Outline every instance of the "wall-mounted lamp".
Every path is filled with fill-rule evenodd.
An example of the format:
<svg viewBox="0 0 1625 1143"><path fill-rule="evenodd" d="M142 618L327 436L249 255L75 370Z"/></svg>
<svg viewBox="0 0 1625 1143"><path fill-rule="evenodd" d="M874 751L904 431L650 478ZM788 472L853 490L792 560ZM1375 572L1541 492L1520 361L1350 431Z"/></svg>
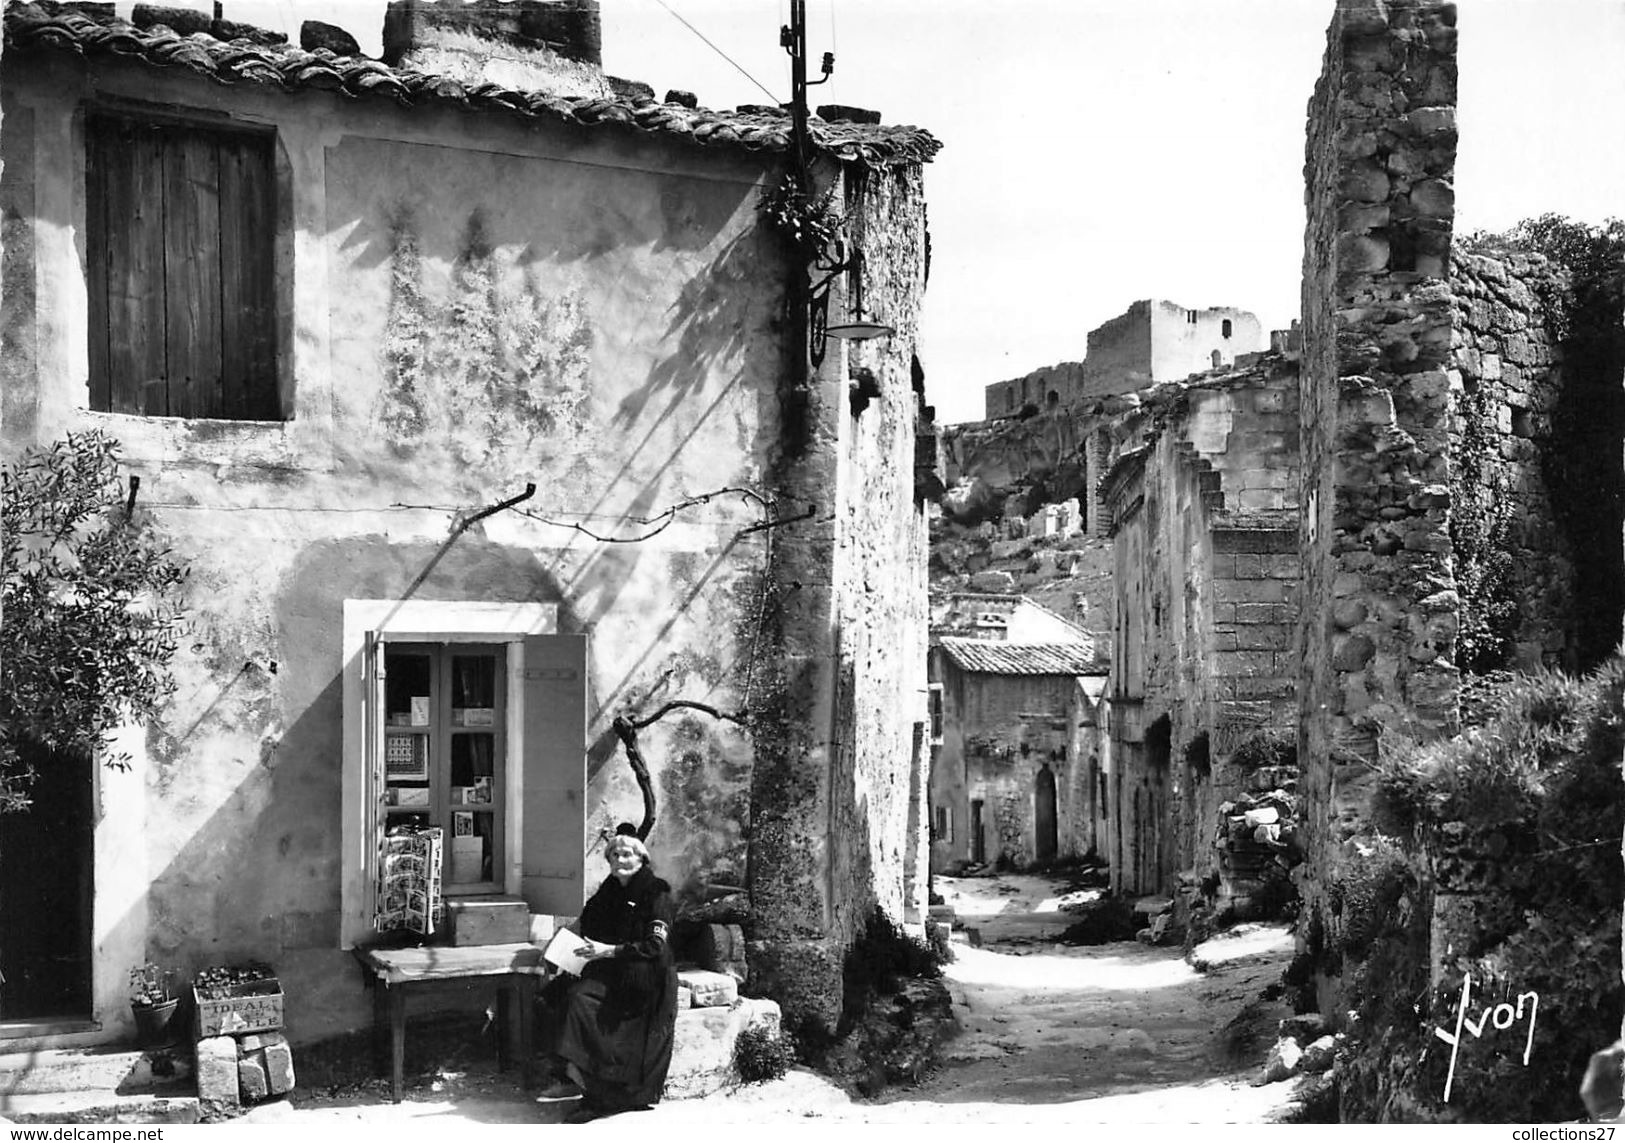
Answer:
<svg viewBox="0 0 1625 1143"><path fill-rule="evenodd" d="M897 332L894 327L864 318L862 297L863 257L860 249L854 249L849 256L831 264L820 264L826 275L812 287L809 300L809 354L815 367L823 362L829 338L856 341L891 336ZM853 316L851 320L830 325L827 319L829 287L837 275L850 271L852 275Z"/></svg>
<svg viewBox="0 0 1625 1143"><path fill-rule="evenodd" d="M810 359L815 369L824 359L829 337L847 340L864 340L891 335L896 332L892 327L865 319L862 306L862 280L861 251L855 248L851 256L819 262L816 267L826 274L808 293L809 320L808 325ZM804 192L811 184L808 127L807 87L821 84L830 78L834 64L834 53L823 53L821 80L807 80L807 57L805 0L791 0L790 10L791 22L781 29L781 45L791 57L792 158L799 188ZM828 295L830 284L837 275L848 270L854 271L853 320L832 325L828 324Z"/></svg>

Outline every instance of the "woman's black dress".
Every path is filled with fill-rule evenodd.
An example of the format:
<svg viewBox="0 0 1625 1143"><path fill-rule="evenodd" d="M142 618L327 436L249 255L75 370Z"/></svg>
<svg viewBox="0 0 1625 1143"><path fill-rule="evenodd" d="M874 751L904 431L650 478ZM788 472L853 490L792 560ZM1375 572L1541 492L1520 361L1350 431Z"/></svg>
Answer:
<svg viewBox="0 0 1625 1143"><path fill-rule="evenodd" d="M582 937L618 945L615 957L588 962L580 979L569 984L558 1029L556 1054L575 1065L583 1077L585 1103L601 1111L617 1111L650 1106L660 1099L670 1064L677 1003L677 977L669 943L674 908L669 885L644 866L623 885L611 875L584 907L579 926Z"/></svg>

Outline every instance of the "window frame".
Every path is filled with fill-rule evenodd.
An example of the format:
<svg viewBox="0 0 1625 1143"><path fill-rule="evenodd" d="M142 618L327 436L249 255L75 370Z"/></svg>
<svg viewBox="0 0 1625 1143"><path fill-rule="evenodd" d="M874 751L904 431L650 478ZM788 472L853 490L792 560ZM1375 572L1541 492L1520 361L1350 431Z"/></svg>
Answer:
<svg viewBox="0 0 1625 1143"><path fill-rule="evenodd" d="M275 126L202 113L171 112L146 105L95 102L84 108L79 145L83 169L88 411L167 420L214 420L229 423L284 423L292 417L284 397L283 327L286 320L277 265L286 257L282 239L286 194ZM139 269L146 300L144 313L116 316L110 267L118 244L127 257L139 240L130 216L109 220L106 207L121 197L110 184L118 175L102 159L120 141L107 132L152 130L155 154L126 168L132 185L142 181L158 197L155 239L158 264ZM170 273L164 253L173 235L167 207L172 158L192 183L187 157L200 155L186 144L212 139L209 193L213 200L213 221L199 232L213 237L204 251L217 257L186 259L187 269ZM141 361L118 359L131 328L148 326L148 365L154 353L162 362L162 375L144 382L121 374L120 366L139 374ZM185 370L187 362L175 363L176 343L218 354L218 376L201 378L196 389L175 374ZM206 280L210 262L215 275L212 296L191 306L169 302L172 289ZM186 321L203 312L208 336L192 338ZM247 266L228 286L224 266ZM148 394L161 385L160 408L150 408ZM237 209L229 214L219 208L228 191ZM234 169L219 161L230 153L238 158Z"/></svg>
<svg viewBox="0 0 1625 1143"><path fill-rule="evenodd" d="M936 746L942 745L945 739L945 709L944 686L941 682L928 683L928 714L929 744Z"/></svg>
<svg viewBox="0 0 1625 1143"><path fill-rule="evenodd" d="M506 651L506 710L503 718L508 760L504 780L504 852L493 857L493 873L501 869L500 895L520 895L525 881L524 857L525 641L535 636L557 636L557 603L348 599L343 601L342 651L341 896L340 945L348 949L371 938L377 864L378 810L382 795L374 795L382 762L382 703L377 691L376 661L389 643L501 644ZM585 774L585 715L582 711L582 778Z"/></svg>
<svg viewBox="0 0 1625 1143"><path fill-rule="evenodd" d="M427 658L429 671L429 721L425 726L389 724L386 717L384 734L427 739L423 780L427 788L428 804L419 808L385 802L385 823L414 814L425 814L444 830L446 866L442 879L445 898L503 894L507 878L504 860L510 852L506 837L507 779L511 764L507 739L508 667L506 645L488 642L418 642L402 639L385 642L385 656ZM482 656L495 660L493 706L496 721L488 728L459 725L451 719L453 664L457 658ZM483 810L451 801L452 742L459 736L489 733L493 752L491 805ZM458 811L491 814L492 878L475 881L452 881L451 874L455 815ZM386 790L393 786L386 769Z"/></svg>

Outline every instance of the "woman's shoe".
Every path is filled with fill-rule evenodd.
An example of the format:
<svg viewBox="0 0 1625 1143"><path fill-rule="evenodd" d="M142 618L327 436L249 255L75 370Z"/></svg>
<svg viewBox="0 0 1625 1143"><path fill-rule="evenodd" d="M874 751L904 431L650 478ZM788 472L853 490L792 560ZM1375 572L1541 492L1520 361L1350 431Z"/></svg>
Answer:
<svg viewBox="0 0 1625 1143"><path fill-rule="evenodd" d="M582 1089L572 1081L566 1078L555 1078L537 1094L537 1098L542 1099L554 1100L574 1098L582 1096Z"/></svg>

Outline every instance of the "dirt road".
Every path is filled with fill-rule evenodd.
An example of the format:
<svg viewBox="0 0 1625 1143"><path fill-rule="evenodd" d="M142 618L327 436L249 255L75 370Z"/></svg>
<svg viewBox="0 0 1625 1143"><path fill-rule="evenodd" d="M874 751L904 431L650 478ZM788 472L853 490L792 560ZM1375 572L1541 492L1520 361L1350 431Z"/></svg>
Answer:
<svg viewBox="0 0 1625 1143"><path fill-rule="evenodd" d="M1060 910L1070 900L1060 882L1044 877L1006 876L938 880L937 887L982 947L959 943L947 976L962 1032L948 1046L942 1066L917 1087L892 1090L876 1102L859 1101L820 1075L798 1068L782 1079L587 1124L584 1132L691 1131L721 1123L928 1124L1203 1122L1260 1123L1274 1121L1290 1105L1291 1083L1251 1086L1285 1007L1257 1004L1258 993L1278 978L1292 950L1286 926L1244 926L1195 950L1208 968L1198 973L1178 950L1127 943L1069 949L1053 940L1075 917ZM250 1121L286 1123L435 1124L545 1122L549 1114L510 1085L449 1077L440 1091L409 1095L405 1104L305 1099L255 1109Z"/></svg>

